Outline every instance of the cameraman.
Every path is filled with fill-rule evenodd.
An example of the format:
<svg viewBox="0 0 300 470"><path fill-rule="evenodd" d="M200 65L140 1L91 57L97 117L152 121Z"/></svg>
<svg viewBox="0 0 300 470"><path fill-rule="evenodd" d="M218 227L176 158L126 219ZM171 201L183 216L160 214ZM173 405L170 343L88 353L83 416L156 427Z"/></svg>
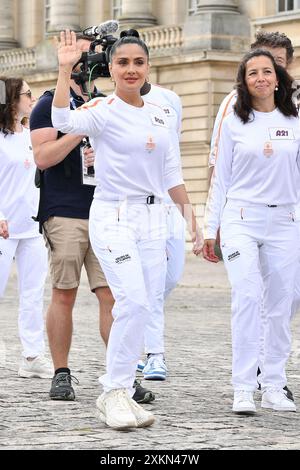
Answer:
<svg viewBox="0 0 300 470"><path fill-rule="evenodd" d="M47 314L47 331L55 372L50 392L50 398L56 400L75 400L75 395L71 380L71 373L68 367L68 358L72 335L72 312L80 280L81 270L84 263L87 273L91 290L95 293L99 301L100 311L100 331L103 341L107 344L112 318L111 312L114 300L98 261L94 254L89 241L88 225L89 211L94 192L94 187L82 184L80 146L83 136L69 135L61 135L53 128L51 118L51 108L54 92L45 92L36 105L32 113L30 122L31 136L35 161L38 167L42 172L41 177L39 221L42 226L49 252L52 286L52 298ZM82 105L88 98L82 94L80 87L70 79L70 105L73 109ZM91 38L78 33L77 37L82 51L89 51Z"/></svg>

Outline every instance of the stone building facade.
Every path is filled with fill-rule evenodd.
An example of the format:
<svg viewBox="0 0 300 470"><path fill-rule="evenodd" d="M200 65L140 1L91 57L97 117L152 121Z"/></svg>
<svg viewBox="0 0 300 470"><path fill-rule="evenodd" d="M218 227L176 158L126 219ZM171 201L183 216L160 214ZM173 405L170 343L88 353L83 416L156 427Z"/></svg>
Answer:
<svg viewBox="0 0 300 470"><path fill-rule="evenodd" d="M214 117L222 99L233 87L237 65L243 53L247 50L256 30L260 28L284 32L293 40L297 56L292 71L296 79L300 77L300 0L95 0L0 0L0 74L24 76L37 96L45 90L54 87L57 74L56 58L52 43L53 36L63 28L77 29L99 24L113 18L119 19L122 28L137 27L150 48L152 69L150 80L173 90L180 95L183 104L182 141L181 146L184 175L192 202L196 205L200 218L207 193L207 160ZM101 79L97 84L105 94L113 90L109 79Z"/></svg>

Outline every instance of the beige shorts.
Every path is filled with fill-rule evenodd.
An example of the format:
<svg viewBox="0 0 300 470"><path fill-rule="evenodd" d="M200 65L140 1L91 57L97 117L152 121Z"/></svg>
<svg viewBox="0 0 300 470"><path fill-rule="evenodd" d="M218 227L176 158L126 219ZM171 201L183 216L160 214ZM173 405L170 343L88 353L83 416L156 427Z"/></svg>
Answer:
<svg viewBox="0 0 300 470"><path fill-rule="evenodd" d="M44 224L43 228L44 236L49 254L51 279L53 288L62 289L71 289L79 286L82 267L84 265L86 270L91 290L94 291L96 288L108 286L106 279L98 261L92 249L89 238L88 227L88 220L82 219L59 217L55 216L49 218Z"/></svg>

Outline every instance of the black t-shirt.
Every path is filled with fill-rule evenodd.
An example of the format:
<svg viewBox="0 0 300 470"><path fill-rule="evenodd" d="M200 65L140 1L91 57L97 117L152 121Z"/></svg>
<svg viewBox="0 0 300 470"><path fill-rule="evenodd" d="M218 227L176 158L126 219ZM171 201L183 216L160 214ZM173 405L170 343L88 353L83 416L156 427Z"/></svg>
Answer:
<svg viewBox="0 0 300 470"><path fill-rule="evenodd" d="M42 224L52 216L57 216L70 218L89 219L89 211L92 201L94 193L94 186L82 185L82 174L80 152L80 145L77 145L62 162L42 172L42 182L40 192L39 222ZM32 111L30 119L30 130L53 127L51 117L51 108L54 95L50 92L46 92L40 98ZM82 105L85 102L71 88L70 99L70 107L73 109Z"/></svg>

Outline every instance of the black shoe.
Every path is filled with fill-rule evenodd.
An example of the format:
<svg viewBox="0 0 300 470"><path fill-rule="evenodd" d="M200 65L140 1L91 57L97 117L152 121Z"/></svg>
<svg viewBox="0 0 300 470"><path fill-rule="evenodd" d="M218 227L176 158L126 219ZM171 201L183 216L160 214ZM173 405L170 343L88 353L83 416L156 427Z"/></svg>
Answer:
<svg viewBox="0 0 300 470"><path fill-rule="evenodd" d="M283 390L286 396L289 400L294 401L294 398L292 393L290 389L286 386L282 388L284 389ZM259 382L258 385L257 390L261 391L261 385Z"/></svg>
<svg viewBox="0 0 300 470"><path fill-rule="evenodd" d="M294 401L294 398L292 393L290 389L289 389L286 385L283 389L286 396L289 400Z"/></svg>
<svg viewBox="0 0 300 470"><path fill-rule="evenodd" d="M77 385L80 382L76 378L72 376L67 372L60 372L53 377L52 382L51 388L49 394L49 395L52 400L56 400L75 401L75 393L71 383L73 379Z"/></svg>
<svg viewBox="0 0 300 470"><path fill-rule="evenodd" d="M152 393L149 389L143 388L139 380L135 380L134 383L133 387L135 388L135 392L132 398L138 403L149 403L155 400L155 396L153 392Z"/></svg>
<svg viewBox="0 0 300 470"><path fill-rule="evenodd" d="M261 391L261 385L259 381L257 379L257 390ZM258 366L257 373L257 378L258 378L260 374L261 376L261 371L259 367Z"/></svg>

